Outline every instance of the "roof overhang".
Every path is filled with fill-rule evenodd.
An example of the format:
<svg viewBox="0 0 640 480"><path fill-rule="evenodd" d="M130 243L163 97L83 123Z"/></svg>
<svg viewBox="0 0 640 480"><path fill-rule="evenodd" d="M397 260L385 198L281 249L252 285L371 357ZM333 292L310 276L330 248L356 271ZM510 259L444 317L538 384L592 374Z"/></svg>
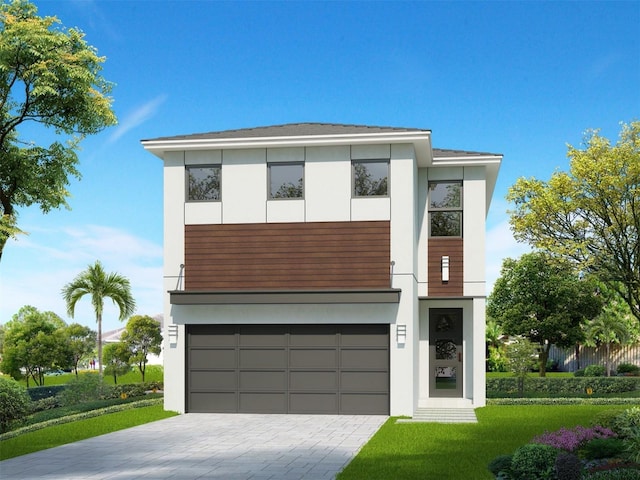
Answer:
<svg viewBox="0 0 640 480"><path fill-rule="evenodd" d="M185 291L179 290L169 291L171 305L236 305L259 304L367 304L399 303L401 291L400 289L374 289L372 290L327 290L255 291Z"/></svg>

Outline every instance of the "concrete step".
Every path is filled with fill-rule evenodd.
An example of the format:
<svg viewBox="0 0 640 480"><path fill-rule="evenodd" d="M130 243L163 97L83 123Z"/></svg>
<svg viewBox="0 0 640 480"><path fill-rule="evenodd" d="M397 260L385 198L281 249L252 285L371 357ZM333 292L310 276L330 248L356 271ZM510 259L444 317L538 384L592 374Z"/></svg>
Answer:
<svg viewBox="0 0 640 480"><path fill-rule="evenodd" d="M477 418L473 408L419 408L414 413L413 417L410 419L398 419L398 423L426 422L435 423L477 423Z"/></svg>

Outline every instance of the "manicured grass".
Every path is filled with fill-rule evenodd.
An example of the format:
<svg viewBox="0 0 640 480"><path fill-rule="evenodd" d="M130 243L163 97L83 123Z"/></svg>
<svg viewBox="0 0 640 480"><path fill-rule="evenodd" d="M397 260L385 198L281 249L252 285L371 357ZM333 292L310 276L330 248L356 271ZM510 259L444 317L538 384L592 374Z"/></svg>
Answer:
<svg viewBox="0 0 640 480"><path fill-rule="evenodd" d="M120 412L112 413L60 425L55 425L39 430L23 434L0 442L0 460L6 459L42 450L108 433L155 421L177 415L177 413L169 411L164 411L162 405L137 408Z"/></svg>
<svg viewBox="0 0 640 480"><path fill-rule="evenodd" d="M397 424L395 418L389 419L338 477L339 480L368 480L396 478L405 480L418 479L494 479L493 475L487 470L488 463L498 455L513 453L516 448L527 443L535 436L544 432L577 425L588 425L595 414L605 410L625 410L626 406L605 406L583 405L578 406L558 405L546 406L489 406L476 410L479 424L447 424L419 423Z"/></svg>
<svg viewBox="0 0 640 480"><path fill-rule="evenodd" d="M75 378L75 373L67 373L59 375L45 375L44 386L62 385L68 383L71 379ZM163 382L163 368L159 365L147 365L145 372L145 382ZM117 384L128 384L139 383L143 380L139 371L136 367L125 375L117 377ZM105 383L113 385L114 381L113 376L104 375ZM98 370L88 370L84 371L80 370L79 375L90 374L97 374ZM29 382L29 387L35 387L37 386L32 379ZM26 380L19 381L22 385L26 387Z"/></svg>

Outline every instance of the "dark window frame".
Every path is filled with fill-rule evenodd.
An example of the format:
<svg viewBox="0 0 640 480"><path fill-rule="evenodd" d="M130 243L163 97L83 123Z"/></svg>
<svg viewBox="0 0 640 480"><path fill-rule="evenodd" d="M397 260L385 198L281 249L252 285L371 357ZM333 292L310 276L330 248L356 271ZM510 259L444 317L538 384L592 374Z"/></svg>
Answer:
<svg viewBox="0 0 640 480"><path fill-rule="evenodd" d="M301 161L289 162L279 162L267 162L267 190L268 200L303 200L305 197L305 162ZM302 166L302 175L301 179L302 183L301 188L301 192L300 196L290 197L285 197L273 196L272 188L271 175L271 171L272 167L279 167L282 166Z"/></svg>
<svg viewBox="0 0 640 480"><path fill-rule="evenodd" d="M377 159L353 159L351 163L352 179L351 184L352 182L351 188L352 198L386 198L390 197L390 159L379 158ZM357 180L356 182L357 170L356 172L357 165L362 165L364 164L386 164L387 168L386 181L386 192L383 194L359 194L356 190Z"/></svg>
<svg viewBox="0 0 640 480"><path fill-rule="evenodd" d="M193 164L185 166L185 192L186 202L191 203L214 202L220 202L222 195L222 168L221 164ZM192 198L190 175L190 170L194 170L196 169L212 169L217 170L218 182L218 187L217 198Z"/></svg>
<svg viewBox="0 0 640 480"><path fill-rule="evenodd" d="M428 186L428 209L429 221L428 225L429 233L429 237L434 238L462 238L464 233L463 230L463 221L464 217L463 208L464 201L463 197L464 193L463 182L462 180L439 180L435 181L429 181ZM442 184L459 185L459 206L451 206L437 207L432 206L432 185L444 185ZM432 219L434 214L449 214L451 213L455 213L459 214L458 225L459 234L451 235L433 235L432 229L433 225Z"/></svg>

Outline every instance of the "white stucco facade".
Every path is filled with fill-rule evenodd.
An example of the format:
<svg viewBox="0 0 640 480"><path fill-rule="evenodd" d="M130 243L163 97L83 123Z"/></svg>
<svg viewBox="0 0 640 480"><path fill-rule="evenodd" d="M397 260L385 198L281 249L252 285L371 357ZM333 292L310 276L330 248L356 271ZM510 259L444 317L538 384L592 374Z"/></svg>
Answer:
<svg viewBox="0 0 640 480"><path fill-rule="evenodd" d="M412 415L418 407L439 406L481 407L486 403L484 350L485 308L485 219L501 159L501 155L432 150L430 130L382 131L371 134L350 133L320 136L309 135L282 137L221 137L192 139L187 136L143 141L145 147L164 161L164 291L178 291L183 288L185 247L185 225L385 221L390 223L390 287L401 291L398 303L365 304L172 305L169 293L165 294L164 319L165 408L185 413L185 398L187 359L185 348L185 325L221 323L268 324L376 323L389 325L389 415ZM462 181L463 245L464 259L462 293L453 297L430 296L428 264L429 248L428 187L432 181ZM431 309L462 309L461 391L452 397L431 397L429 386L431 380L429 318ZM383 158L389 161L388 196L353 197L352 161ZM268 162L298 162L304 164L304 196L298 199L270 200L268 193ZM187 165L221 165L220 201L186 202L185 169ZM406 328L406 339L398 334Z"/></svg>

